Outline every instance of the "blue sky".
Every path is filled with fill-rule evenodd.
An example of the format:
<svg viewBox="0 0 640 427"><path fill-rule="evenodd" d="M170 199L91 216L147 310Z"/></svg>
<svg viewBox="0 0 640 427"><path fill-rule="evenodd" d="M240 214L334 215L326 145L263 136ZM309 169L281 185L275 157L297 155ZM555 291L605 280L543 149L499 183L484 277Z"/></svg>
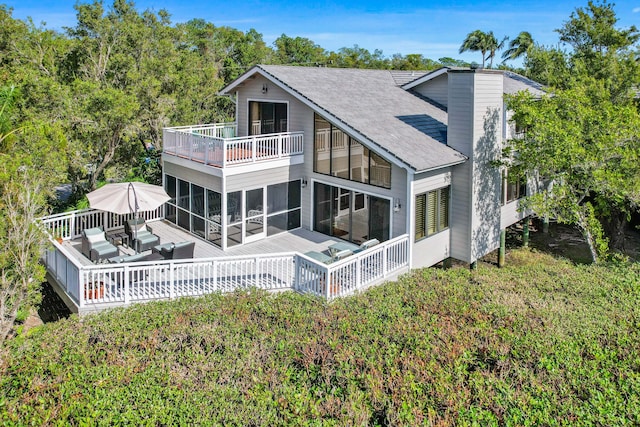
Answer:
<svg viewBox="0 0 640 427"><path fill-rule="evenodd" d="M263 35L264 41L270 44L283 33L291 37L307 37L329 51L356 45L369 50L380 49L384 55L417 53L433 59L451 57L480 62L479 53L458 54L459 47L466 34L476 29L493 32L499 38L506 36L513 38L522 30L529 31L537 42L546 45L557 45L558 38L555 32L577 7L586 7L587 1L542 0L536 2L469 0L435 2L410 0L395 2L375 0L344 1L330 0L306 1L302 0L274 1L269 2L250 0L241 1L167 0L139 0L134 2L139 10L150 9L156 11L164 8L172 15L172 22L183 22L193 18L202 18L218 26L228 26L245 31L253 28ZM50 0L24 0L4 3L14 9L13 17L21 19L31 16L36 23L45 22L47 27L58 29L75 24L74 1ZM621 0L614 3L620 27L640 26L640 0ZM104 5L111 5L113 0L107 0Z"/></svg>

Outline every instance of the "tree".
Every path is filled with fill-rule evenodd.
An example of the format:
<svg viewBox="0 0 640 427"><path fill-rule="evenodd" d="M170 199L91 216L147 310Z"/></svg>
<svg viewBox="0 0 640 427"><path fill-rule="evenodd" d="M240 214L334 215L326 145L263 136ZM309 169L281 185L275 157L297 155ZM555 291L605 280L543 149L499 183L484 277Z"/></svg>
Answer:
<svg viewBox="0 0 640 427"><path fill-rule="evenodd" d="M275 62L282 64L295 65L320 65L326 63L327 57L324 49L308 38L296 37L295 38L289 37L285 34L283 34L273 42L276 49L274 53Z"/></svg>
<svg viewBox="0 0 640 427"><path fill-rule="evenodd" d="M15 105L19 95L13 88L0 88L0 94L11 94L0 99L0 122L5 124L0 130L0 227L0 346L12 330L19 310L27 310L37 304L40 298L40 285L44 281L45 271L39 260L47 243L45 234L35 221L46 213L47 198L51 196L52 190L66 167L63 132L59 128L46 124L34 122L17 123Z"/></svg>
<svg viewBox="0 0 640 427"><path fill-rule="evenodd" d="M534 42L532 37L530 33L525 31L521 31L516 38L510 41L508 49L503 52L502 57L503 60L514 60L523 56L527 54L530 49L534 46Z"/></svg>
<svg viewBox="0 0 640 427"><path fill-rule="evenodd" d="M485 67L486 60L490 60L490 69L493 65L493 60L497 51L501 49L508 38L504 37L502 41L498 42L492 31L486 33L480 30L475 30L467 35L460 48L458 53L462 53L466 51L480 51L482 56L482 67Z"/></svg>
<svg viewBox="0 0 640 427"><path fill-rule="evenodd" d="M609 94L600 82L595 81L589 86L579 86L536 99L525 92L508 98L508 106L515 112L514 119L522 129L527 129L523 137L509 141L504 160L510 163L511 157L517 159L510 166L510 172L522 176L540 176L547 184L537 193L526 198L526 205L539 215L557 218L559 222L578 225L588 243L594 262L608 253L608 243L602 218L603 210L622 209L625 205L634 208L640 206L640 117L636 108L632 104L618 105L610 101Z"/></svg>

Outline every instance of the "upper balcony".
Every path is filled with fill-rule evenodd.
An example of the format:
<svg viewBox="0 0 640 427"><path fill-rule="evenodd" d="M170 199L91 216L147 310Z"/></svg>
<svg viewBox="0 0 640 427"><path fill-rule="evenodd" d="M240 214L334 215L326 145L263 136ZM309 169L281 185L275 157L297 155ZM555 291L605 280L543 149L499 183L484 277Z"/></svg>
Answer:
<svg viewBox="0 0 640 427"><path fill-rule="evenodd" d="M237 137L237 125L233 123L223 123L167 128L163 129L163 153L169 154L219 168L223 168L294 157L303 155L303 132L284 132Z"/></svg>

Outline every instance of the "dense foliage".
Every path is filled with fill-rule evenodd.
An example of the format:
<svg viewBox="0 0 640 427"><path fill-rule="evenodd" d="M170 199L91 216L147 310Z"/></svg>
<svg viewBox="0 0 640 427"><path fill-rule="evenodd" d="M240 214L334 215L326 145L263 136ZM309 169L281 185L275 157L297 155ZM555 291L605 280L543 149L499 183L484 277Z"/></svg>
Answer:
<svg viewBox="0 0 640 427"><path fill-rule="evenodd" d="M65 154L70 160L65 181L72 183L77 198L96 186L96 181L110 178L118 180L131 179L136 176L150 182L159 180L158 151L162 148L162 127L228 121L235 115L233 100L216 95L222 87L257 63L369 68L428 69L441 65L418 54L385 56L378 50L372 53L356 45L329 52L307 38L282 35L270 47L265 43L261 34L252 29L245 32L195 18L185 23L172 24L169 11L139 11L131 0L114 0L110 6L96 0L76 3L76 24L60 32L26 21L14 19L10 8L0 5L0 86L15 86L23 95L16 111L20 119L33 118L60 126L68 143ZM457 62L450 58L442 58L445 63Z"/></svg>
<svg viewBox="0 0 640 427"><path fill-rule="evenodd" d="M529 47L524 51L526 72L531 78L548 85L548 94L540 99L524 92L507 98L509 107L515 112L513 117L523 134L509 142L504 158L514 176L540 177L545 183L541 191L528 198L527 203L538 215L552 217L580 228L590 246L594 262L607 255L610 249L624 250L625 228L631 215L640 208L640 115L637 92L640 82L640 65L638 58L640 34L636 27L616 28L617 19L612 5L589 2L587 7L577 9L558 31L562 43L570 48L566 53L557 48Z"/></svg>
<svg viewBox="0 0 640 427"><path fill-rule="evenodd" d="M11 425L43 424L100 425L128 424L301 425L635 425L640 423L640 265L578 266L535 252L523 250L511 252L505 269L482 264L477 271L425 269L365 293L324 305L321 301L291 292L276 295L253 291L160 303L156 302L45 325L11 341L8 357L0 367L0 419Z"/></svg>

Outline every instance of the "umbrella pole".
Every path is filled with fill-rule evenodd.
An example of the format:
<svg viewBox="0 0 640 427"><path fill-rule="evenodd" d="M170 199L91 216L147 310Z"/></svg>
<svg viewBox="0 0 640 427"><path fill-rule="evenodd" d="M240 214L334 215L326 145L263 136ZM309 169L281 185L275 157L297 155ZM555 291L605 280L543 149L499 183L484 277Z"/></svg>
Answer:
<svg viewBox="0 0 640 427"><path fill-rule="evenodd" d="M133 191L134 199L134 225L135 223L134 232L134 241L132 242L134 245L134 250L135 254L138 254L137 240L138 228L137 215L139 207L137 196L135 189L135 188L131 182L130 182L128 186L128 193L131 189Z"/></svg>

